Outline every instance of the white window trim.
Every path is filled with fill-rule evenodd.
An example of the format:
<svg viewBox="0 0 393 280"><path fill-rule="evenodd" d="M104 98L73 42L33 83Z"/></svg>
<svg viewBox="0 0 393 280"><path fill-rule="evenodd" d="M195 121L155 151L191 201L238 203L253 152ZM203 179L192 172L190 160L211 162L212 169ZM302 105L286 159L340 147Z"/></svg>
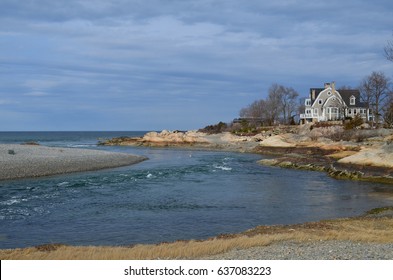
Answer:
<svg viewBox="0 0 393 280"><path fill-rule="evenodd" d="M356 103L356 97L355 96L351 96L350 99L350 105L355 105Z"/></svg>

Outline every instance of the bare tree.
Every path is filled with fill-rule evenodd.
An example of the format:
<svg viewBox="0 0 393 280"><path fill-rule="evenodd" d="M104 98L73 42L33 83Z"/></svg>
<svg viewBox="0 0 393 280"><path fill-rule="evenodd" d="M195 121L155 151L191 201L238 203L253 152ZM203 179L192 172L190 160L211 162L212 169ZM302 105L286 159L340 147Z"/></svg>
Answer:
<svg viewBox="0 0 393 280"><path fill-rule="evenodd" d="M288 124L290 123L292 118L296 115L297 104L296 102L299 95L293 88L289 87L285 87L283 92L281 96L281 108L283 115L283 119L284 123Z"/></svg>
<svg viewBox="0 0 393 280"><path fill-rule="evenodd" d="M240 117L245 118L264 119L266 116L266 101L264 100L257 100L255 101L246 107L241 109L240 113Z"/></svg>
<svg viewBox="0 0 393 280"><path fill-rule="evenodd" d="M282 112L282 98L285 88L281 85L275 84L271 84L273 85L269 88L268 95L268 96L266 100L267 104L267 119L270 125L274 125L275 124L279 121L279 117Z"/></svg>
<svg viewBox="0 0 393 280"><path fill-rule="evenodd" d="M288 88L278 84L272 84L269 89L267 98L255 101L251 104L245 108L241 109L240 113L240 117L246 118L250 118L259 119L263 121L269 125L273 125L281 121L285 123L289 123L291 119L295 116L297 108L297 101L298 93L292 88Z"/></svg>
<svg viewBox="0 0 393 280"><path fill-rule="evenodd" d="M306 97L302 97L298 99L298 101L296 109L298 114L303 114L305 111L305 106L306 108L305 103Z"/></svg>
<svg viewBox="0 0 393 280"><path fill-rule="evenodd" d="M382 114L382 109L384 105L384 102L392 93L390 89L389 78L382 72L376 72L374 71L368 76L363 79L360 88L361 93L363 101L367 102L372 109L375 118L376 124L379 127Z"/></svg>
<svg viewBox="0 0 393 280"><path fill-rule="evenodd" d="M393 62L393 39L387 42L387 44L384 49L385 53L385 57L389 60Z"/></svg>
<svg viewBox="0 0 393 280"><path fill-rule="evenodd" d="M359 89L361 96L362 101L366 103L370 108L372 107L373 99L373 93L372 84L369 79L369 77L364 77L359 87Z"/></svg>
<svg viewBox="0 0 393 280"><path fill-rule="evenodd" d="M384 122L387 128L393 128L393 97L391 96L386 104L386 105L383 110L384 112Z"/></svg>

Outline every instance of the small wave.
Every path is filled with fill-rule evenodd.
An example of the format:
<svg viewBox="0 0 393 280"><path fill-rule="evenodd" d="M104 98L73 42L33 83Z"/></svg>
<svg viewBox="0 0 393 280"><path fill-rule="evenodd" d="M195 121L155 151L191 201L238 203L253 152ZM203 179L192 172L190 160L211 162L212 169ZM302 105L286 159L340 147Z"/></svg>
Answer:
<svg viewBox="0 0 393 280"><path fill-rule="evenodd" d="M190 203L168 202L170 203L161 203L152 205L150 204L137 205L135 209L138 210L144 210L142 211L149 210L153 211L160 210L175 210L173 211L185 209L191 210L196 209L217 209L218 207L214 205L203 205L191 203Z"/></svg>
<svg viewBox="0 0 393 280"><path fill-rule="evenodd" d="M212 166L217 169L219 169L225 171L230 171L233 169L230 167L225 166L217 165Z"/></svg>
<svg viewBox="0 0 393 280"><path fill-rule="evenodd" d="M62 187L69 186L70 183L66 181L67 182L62 182L57 184L56 186L58 187Z"/></svg>
<svg viewBox="0 0 393 280"><path fill-rule="evenodd" d="M98 145L95 144L68 144L67 147L74 148L79 148L94 147Z"/></svg>
<svg viewBox="0 0 393 280"><path fill-rule="evenodd" d="M153 174L149 173L146 175L146 178L152 178L153 176Z"/></svg>
<svg viewBox="0 0 393 280"><path fill-rule="evenodd" d="M21 208L23 209L16 209L8 208L10 209L5 209L5 219L8 220L23 219L27 217L31 216L31 214L29 210L27 209Z"/></svg>
<svg viewBox="0 0 393 280"><path fill-rule="evenodd" d="M23 200L21 199L11 199L6 201L0 202L0 205L9 205L7 206L19 203Z"/></svg>

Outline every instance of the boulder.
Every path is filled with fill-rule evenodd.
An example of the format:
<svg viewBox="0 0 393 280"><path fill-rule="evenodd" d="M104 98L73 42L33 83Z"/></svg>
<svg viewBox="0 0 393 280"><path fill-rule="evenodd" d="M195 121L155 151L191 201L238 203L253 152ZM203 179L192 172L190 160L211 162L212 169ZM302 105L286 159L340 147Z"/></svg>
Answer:
<svg viewBox="0 0 393 280"><path fill-rule="evenodd" d="M296 145L297 144L287 142L287 138L285 137L285 133L284 135L278 135L270 137L264 140L260 143L261 146L278 147L295 147Z"/></svg>

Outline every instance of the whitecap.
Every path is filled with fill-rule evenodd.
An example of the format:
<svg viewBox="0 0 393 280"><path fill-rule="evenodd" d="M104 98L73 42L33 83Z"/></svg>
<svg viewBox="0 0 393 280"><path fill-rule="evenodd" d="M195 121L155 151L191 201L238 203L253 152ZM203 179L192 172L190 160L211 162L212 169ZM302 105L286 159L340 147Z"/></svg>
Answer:
<svg viewBox="0 0 393 280"><path fill-rule="evenodd" d="M18 203L22 202L21 201L20 199L9 199L11 200L4 201L0 203L2 205L12 205Z"/></svg>
<svg viewBox="0 0 393 280"><path fill-rule="evenodd" d="M216 165L214 165L214 168L223 170L224 171L230 171L233 169L231 167Z"/></svg>
<svg viewBox="0 0 393 280"><path fill-rule="evenodd" d="M146 178L152 178L153 176L153 174L149 173L146 175Z"/></svg>
<svg viewBox="0 0 393 280"><path fill-rule="evenodd" d="M66 181L64 182L60 182L62 183L57 184L57 187L61 187L68 186L70 183Z"/></svg>

